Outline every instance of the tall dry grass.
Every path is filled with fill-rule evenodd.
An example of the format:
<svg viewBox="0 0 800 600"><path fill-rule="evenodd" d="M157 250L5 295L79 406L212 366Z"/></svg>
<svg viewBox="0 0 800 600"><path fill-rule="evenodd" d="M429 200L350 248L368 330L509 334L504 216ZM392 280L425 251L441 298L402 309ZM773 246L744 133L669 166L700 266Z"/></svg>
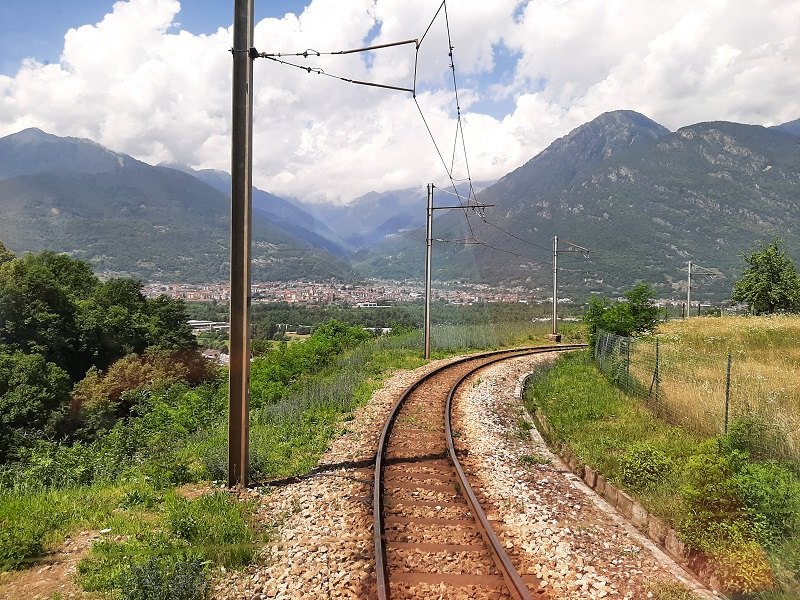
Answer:
<svg viewBox="0 0 800 600"><path fill-rule="evenodd" d="M713 434L721 433L724 428L727 358L730 352L731 364L729 420L746 417L755 420L765 428L764 433L776 441L778 454L800 458L800 317L783 315L756 317L741 316L719 317L700 317L662 324L656 333L659 344L659 410L667 413L669 418L700 433ZM651 386L655 354L655 340L638 342L631 356L631 374Z"/></svg>

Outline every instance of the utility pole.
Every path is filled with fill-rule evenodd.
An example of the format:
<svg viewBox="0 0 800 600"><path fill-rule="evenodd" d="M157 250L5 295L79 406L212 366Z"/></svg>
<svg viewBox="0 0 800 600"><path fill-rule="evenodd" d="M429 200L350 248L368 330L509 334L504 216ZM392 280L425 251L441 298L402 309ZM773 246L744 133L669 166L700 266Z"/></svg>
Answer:
<svg viewBox="0 0 800 600"><path fill-rule="evenodd" d="M693 267L692 261L688 261L687 293L687 298L685 314L685 318L689 318L691 315L691 291ZM694 275L708 275L713 276L719 274L714 272L706 270L700 270L694 269ZM698 317L700 314L700 302L698 302Z"/></svg>
<svg viewBox="0 0 800 600"><path fill-rule="evenodd" d="M252 175L253 53L254 11L253 0L235 0L233 30L232 125L231 195L230 348L228 449L228 487L247 486L249 471L249 395L250 373L250 278L252 199Z"/></svg>
<svg viewBox="0 0 800 600"><path fill-rule="evenodd" d="M692 263L690 260L688 263L687 294L687 299L686 318L690 317L691 307L691 281L692 267Z"/></svg>
<svg viewBox="0 0 800 600"><path fill-rule="evenodd" d="M553 247L553 292L552 296L553 300L552 307L552 329L550 338L556 342L560 342L560 335L558 334L557 319L557 270L558 248L558 236L554 236Z"/></svg>
<svg viewBox="0 0 800 600"><path fill-rule="evenodd" d="M579 252L588 258L589 250L570 242L568 248L563 250L558 250L558 236L554 236L553 249L553 268L552 321L552 333L546 337L551 340L560 343L561 337L558 331L557 300L558 279L557 275L558 271L557 262L559 253L574 252Z"/></svg>
<svg viewBox="0 0 800 600"><path fill-rule="evenodd" d="M427 186L427 225L426 248L426 268L425 291L424 330L424 360L430 359L430 331L431 321L430 317L431 299L431 269L432 247L432 227L433 205L433 193L434 185L430 182Z"/></svg>
<svg viewBox="0 0 800 600"><path fill-rule="evenodd" d="M436 210L444 210L455 209L464 210L467 208L483 208L495 206L492 204L485 204L433 207L433 191L436 186L432 183L427 184L427 222L426 247L425 301L424 322L424 357L426 360L430 359L431 335L431 319L430 315L431 301L431 269L432 247L433 238L432 233L433 212Z"/></svg>

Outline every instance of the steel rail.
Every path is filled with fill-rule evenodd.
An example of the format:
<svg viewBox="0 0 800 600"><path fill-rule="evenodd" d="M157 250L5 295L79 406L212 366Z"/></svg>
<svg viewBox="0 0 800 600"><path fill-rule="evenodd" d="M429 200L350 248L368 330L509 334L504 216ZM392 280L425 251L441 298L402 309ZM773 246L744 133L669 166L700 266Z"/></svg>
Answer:
<svg viewBox="0 0 800 600"><path fill-rule="evenodd" d="M520 356L585 348L585 344L532 347L495 351L472 355L451 362L428 373L409 386L392 407L381 434L376 455L374 475L373 500L373 530L378 596L379 600L388 600L390 596L389 573L386 561L386 552L383 507L383 475L388 441L395 421L403 405L409 396L423 384L448 369L467 362L495 356L495 360L478 365L460 380L451 390L447 400L445 424L447 431L447 442L451 458L455 457L450 428L449 414L452 394L465 378L489 364ZM518 579L527 594L518 598L531 598L527 588L511 564L507 554L489 525L488 520L473 493L458 462L452 462L462 481L463 490L468 490L472 498L466 500L471 506L472 514L483 518L478 517L481 534L490 534L488 545L495 553L499 547L501 559L498 567L506 581ZM510 565L516 577L508 576L503 571L506 564Z"/></svg>

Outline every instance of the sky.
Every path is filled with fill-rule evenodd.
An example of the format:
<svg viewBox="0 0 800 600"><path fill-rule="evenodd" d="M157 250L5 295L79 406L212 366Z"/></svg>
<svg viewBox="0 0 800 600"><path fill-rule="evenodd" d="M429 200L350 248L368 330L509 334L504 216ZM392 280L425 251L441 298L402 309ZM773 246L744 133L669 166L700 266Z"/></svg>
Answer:
<svg viewBox="0 0 800 600"><path fill-rule="evenodd" d="M440 12L441 0L256 0L255 46L260 52L294 54L311 49L324 53L421 38L418 53L413 44L353 54L282 57L299 65L324 70L324 75L259 58L254 73L254 184L273 193L309 201L344 202L369 192L447 183L448 175L482 181L496 179L525 163L554 140L608 110L637 110L672 130L701 121L725 120L769 126L800 118L800 3L795 0L574 0L449 0ZM34 126L57 135L87 138L150 163L169 162L230 171L232 0L0 0L0 137ZM327 75L417 90L416 94L348 83ZM448 25L454 57L448 55Z"/></svg>

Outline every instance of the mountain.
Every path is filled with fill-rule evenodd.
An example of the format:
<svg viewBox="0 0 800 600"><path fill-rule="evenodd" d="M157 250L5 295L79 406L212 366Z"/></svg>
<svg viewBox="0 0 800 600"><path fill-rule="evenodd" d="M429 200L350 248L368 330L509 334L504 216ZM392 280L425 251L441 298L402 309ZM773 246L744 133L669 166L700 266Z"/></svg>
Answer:
<svg viewBox="0 0 800 600"><path fill-rule="evenodd" d="M796 120L781 124L773 127L773 129L776 129L780 131L794 135L800 136L800 119L796 119Z"/></svg>
<svg viewBox="0 0 800 600"><path fill-rule="evenodd" d="M470 239L481 244L437 244L434 251L434 276L443 279L467 278L494 283L519 284L548 291L551 279L553 235L561 238L560 250L570 249L567 240L593 251L587 261L580 253L565 252L559 257L560 279L567 293L584 296L591 292L617 293L642 280L653 283L659 295L679 297L685 288L686 264L690 260L701 269L718 273L713 277L698 277L699 293L720 299L729 297L732 285L744 267L739 255L758 242L781 236L791 256L800 258L800 236L795 224L800 213L800 139L780 129L723 122L700 123L672 132L632 110L606 113L552 143L548 148L477 196L481 202L496 206L484 209L485 221L471 211L468 223L461 211L453 211L436 220L434 237L454 241ZM356 266L366 273L421 276L424 252L424 234L391 238L372 254L362 253Z"/></svg>
<svg viewBox="0 0 800 600"><path fill-rule="evenodd" d="M113 152L90 140L68 137L59 137L34 128L30 128L0 139L0 179L18 176L48 173L103 173L118 172L127 167L144 166L141 162L129 156Z"/></svg>
<svg viewBox="0 0 800 600"><path fill-rule="evenodd" d="M0 240L17 253L47 249L68 253L89 262L97 272L110 275L127 275L145 279L194 282L226 280L228 276L230 226L230 202L227 195L198 178L175 169L150 166L129 156L113 152L89 140L57 137L32 128L0 139ZM322 246L297 236L255 213L253 223L253 279L269 279L350 277L349 265Z"/></svg>
<svg viewBox="0 0 800 600"><path fill-rule="evenodd" d="M388 237L425 227L427 198L426 186L381 192L372 191L344 204L332 204L302 203L303 208L328 225L347 245L350 250L355 251L366 250L380 244ZM459 193L466 199L469 190L467 185L461 184L457 188ZM473 184L476 191L486 187L487 183L482 182ZM452 193L451 189L439 193Z"/></svg>
<svg viewBox="0 0 800 600"><path fill-rule="evenodd" d="M321 248L338 257L342 258L348 255L347 243L329 226L299 206L290 201L254 187L252 195L252 207L254 215L259 215L295 238L312 245ZM214 170L191 171L194 176L223 193L229 198L231 189L231 176L226 172Z"/></svg>
<svg viewBox="0 0 800 600"><path fill-rule="evenodd" d="M382 241L385 237L410 228L418 227L425 224L426 190L422 187L383 192L371 192L344 204L329 204L303 203L303 208L313 214L319 219L329 225L352 251L372 246Z"/></svg>

